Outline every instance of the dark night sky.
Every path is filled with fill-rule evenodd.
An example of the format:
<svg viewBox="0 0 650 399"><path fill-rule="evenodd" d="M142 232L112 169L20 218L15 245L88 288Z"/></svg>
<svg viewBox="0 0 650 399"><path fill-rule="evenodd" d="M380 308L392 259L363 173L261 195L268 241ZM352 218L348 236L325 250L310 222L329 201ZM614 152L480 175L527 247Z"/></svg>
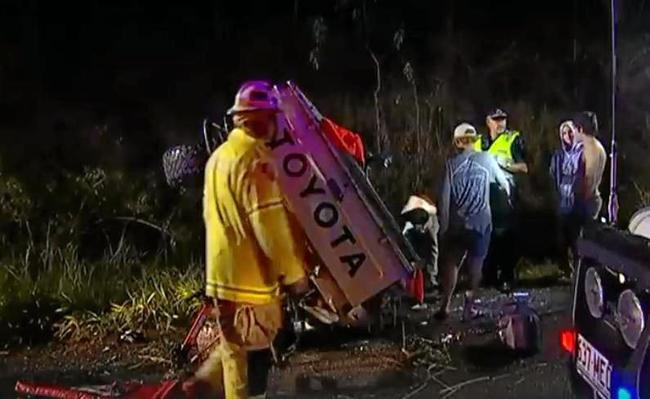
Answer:
<svg viewBox="0 0 650 399"><path fill-rule="evenodd" d="M243 2L223 1L176 2L166 6L151 2L102 1L64 2L16 0L0 2L0 92L0 127L22 138L27 129L36 137L48 136L59 119L73 120L78 113L85 118L101 120L117 116L128 121L140 137L164 129L180 131L195 129L206 112L218 114L227 107L240 81L251 77L292 78L311 93L333 96L350 92L369 99L374 85L374 71L359 32L359 20L352 20L350 8L359 1L296 0ZM422 92L431 88L433 71L446 58L445 42L449 36L460 46L452 68L459 71L451 84L479 107L489 101L472 95L477 91L490 101L510 101L521 97L537 106L557 103L556 92L579 84L582 92L578 105L606 111L608 99L607 69L609 40L607 2L602 0L529 1L417 0L367 1L370 43L386 64L387 74L399 76L405 58L414 64ZM316 16L325 16L328 26L328 36L322 50L320 70L314 70L309 63L309 52L313 45L311 25ZM480 77L476 71L502 61L494 57L511 48L507 61L513 64L498 76ZM393 32L402 25L406 29L405 45L399 57L391 49ZM625 17L634 16L643 4L642 0L625 2ZM570 67L575 37L581 52L574 71ZM636 29L641 19L637 17L622 29ZM464 82L474 81L482 87L463 87ZM553 78L553 83L539 81Z"/></svg>
<svg viewBox="0 0 650 399"><path fill-rule="evenodd" d="M311 40L308 20L316 15L334 15L333 1L300 1L294 15L295 1L215 2L178 2L164 8L143 2L109 2L92 0L76 3L24 1L4 6L2 24L6 33L0 43L6 48L2 80L9 91L37 90L44 94L68 100L102 100L133 89L142 90L142 94L164 100L185 96L183 78L196 73L209 73L212 83L230 91L249 73L284 77L300 74L313 80L316 74L306 68ZM393 1L394 7L384 7L378 23L398 25L403 20L413 56L425 63L435 62L437 54L426 51L428 42L451 22L456 33L480 33L479 37L471 37L480 49L472 56L479 59L492 49L499 49L516 41L522 57L537 53L549 55L559 52L569 55L573 15L572 1L523 2L519 1L411 1ZM607 13L602 1L576 2L580 5L576 13L590 16L580 23L578 34L591 39L598 35L607 46ZM355 72L363 71L365 75L372 66L364 59L359 62L344 50L354 50L354 44L340 45L342 52L330 51L331 58L340 60L324 65L324 70L356 76ZM342 32L350 28L350 23L341 17L330 29ZM387 38L393 29L387 29ZM386 40L377 46L385 46Z"/></svg>

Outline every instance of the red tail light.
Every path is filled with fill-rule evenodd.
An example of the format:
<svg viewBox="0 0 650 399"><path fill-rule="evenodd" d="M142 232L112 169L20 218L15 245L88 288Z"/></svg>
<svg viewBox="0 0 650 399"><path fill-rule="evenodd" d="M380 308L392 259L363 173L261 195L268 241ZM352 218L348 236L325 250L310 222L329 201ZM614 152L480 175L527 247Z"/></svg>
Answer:
<svg viewBox="0 0 650 399"><path fill-rule="evenodd" d="M576 330L571 329L561 331L560 336L561 345L564 350L569 353L574 354L575 353L576 339Z"/></svg>

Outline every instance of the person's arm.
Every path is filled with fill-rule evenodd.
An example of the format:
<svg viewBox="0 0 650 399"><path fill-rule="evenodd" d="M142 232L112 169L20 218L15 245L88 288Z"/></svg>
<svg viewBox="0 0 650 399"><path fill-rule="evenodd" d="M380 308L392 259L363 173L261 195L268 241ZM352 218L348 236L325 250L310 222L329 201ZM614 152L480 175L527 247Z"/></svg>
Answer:
<svg viewBox="0 0 650 399"><path fill-rule="evenodd" d="M439 203L438 211L439 219L439 234L441 235L445 233L448 228L449 221L450 205L451 179L451 172L450 163L447 161L446 166L445 174L442 186L440 191L438 204Z"/></svg>
<svg viewBox="0 0 650 399"><path fill-rule="evenodd" d="M587 197L588 185L586 169L586 165L584 156L584 152L582 152L579 159L578 164L578 168L576 177L575 182L574 191L577 199L583 200Z"/></svg>
<svg viewBox="0 0 650 399"><path fill-rule="evenodd" d="M485 158L489 164L489 168L494 175L494 179L501 188L507 193L508 197L510 197L511 191L510 184L507 179L504 173L499 166L495 159L491 156L486 156Z"/></svg>
<svg viewBox="0 0 650 399"><path fill-rule="evenodd" d="M607 153L604 147L600 141L599 142L600 162L599 169L600 179L602 179L602 177L605 171L607 160Z"/></svg>
<svg viewBox="0 0 650 399"><path fill-rule="evenodd" d="M290 291L297 291L304 290L306 286L306 274L304 269L306 257L306 238L294 218L285 207L283 195L278 184L276 175L271 164L260 162L255 166L244 172L240 179L241 188L240 192L244 206L245 215L254 233L254 237L265 257L269 260L269 264L284 286L290 286Z"/></svg>
<svg viewBox="0 0 650 399"><path fill-rule="evenodd" d="M437 215L432 215L431 225L428 230L431 238L431 262L436 273L438 269L438 258L439 254L438 241L438 235L440 228Z"/></svg>
<svg viewBox="0 0 650 399"><path fill-rule="evenodd" d="M520 133L515 139L513 143L512 148L513 163L506 166L507 170L513 173L528 173L528 167L526 161L526 154L525 143Z"/></svg>

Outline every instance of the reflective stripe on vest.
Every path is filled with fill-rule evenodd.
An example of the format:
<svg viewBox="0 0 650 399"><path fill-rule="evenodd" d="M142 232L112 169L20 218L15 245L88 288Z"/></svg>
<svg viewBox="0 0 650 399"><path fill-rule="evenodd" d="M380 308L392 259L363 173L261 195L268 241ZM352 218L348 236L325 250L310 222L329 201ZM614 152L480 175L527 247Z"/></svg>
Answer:
<svg viewBox="0 0 650 399"><path fill-rule="evenodd" d="M498 136L497 139L492 142L487 151L491 154L498 158L511 161L514 161L512 154L512 145L514 141L521 133L517 131L506 131ZM482 137L481 135L474 145L474 149L477 151L482 151Z"/></svg>

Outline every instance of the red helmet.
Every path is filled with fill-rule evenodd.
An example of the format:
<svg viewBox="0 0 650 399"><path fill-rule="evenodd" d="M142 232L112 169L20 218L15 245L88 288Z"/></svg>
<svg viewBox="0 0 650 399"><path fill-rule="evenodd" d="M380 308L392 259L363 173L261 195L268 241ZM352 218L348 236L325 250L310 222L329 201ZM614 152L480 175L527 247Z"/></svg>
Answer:
<svg viewBox="0 0 650 399"><path fill-rule="evenodd" d="M261 110L278 111L279 109L277 100L273 93L273 87L271 82L257 80L255 81L248 81L242 84L235 97L234 105L226 112L230 115L241 112Z"/></svg>

